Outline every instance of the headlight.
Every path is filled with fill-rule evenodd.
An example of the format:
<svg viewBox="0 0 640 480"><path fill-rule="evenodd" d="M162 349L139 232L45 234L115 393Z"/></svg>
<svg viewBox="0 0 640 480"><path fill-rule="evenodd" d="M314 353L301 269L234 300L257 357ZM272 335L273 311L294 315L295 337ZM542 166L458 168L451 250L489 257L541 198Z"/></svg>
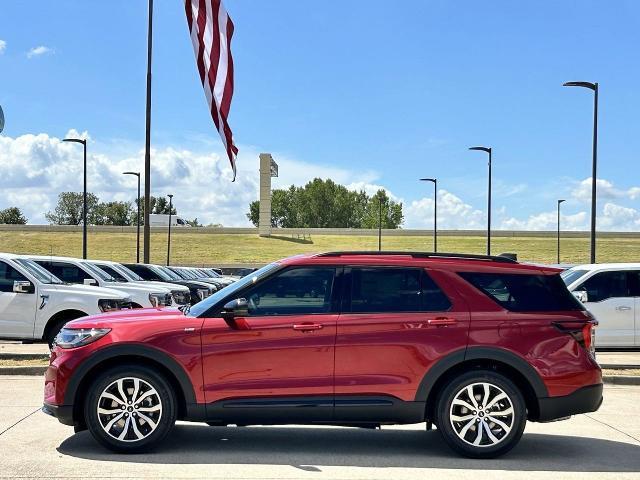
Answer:
<svg viewBox="0 0 640 480"><path fill-rule="evenodd" d="M150 293L149 296L149 300L152 306L155 307L170 306L172 302L171 296L170 294L156 293Z"/></svg>
<svg viewBox="0 0 640 480"><path fill-rule="evenodd" d="M120 310L123 304L123 300L111 299L99 299L98 302L99 309L103 312L107 312L111 311Z"/></svg>
<svg viewBox="0 0 640 480"><path fill-rule="evenodd" d="M95 341L101 338L111 330L110 328L92 328L90 329L86 328L82 329L62 328L55 338L54 343L58 346L65 349L74 348L86 345Z"/></svg>
<svg viewBox="0 0 640 480"><path fill-rule="evenodd" d="M183 305L188 304L190 299L190 295L188 291L186 292L177 290L173 290L172 293L174 302L179 305Z"/></svg>

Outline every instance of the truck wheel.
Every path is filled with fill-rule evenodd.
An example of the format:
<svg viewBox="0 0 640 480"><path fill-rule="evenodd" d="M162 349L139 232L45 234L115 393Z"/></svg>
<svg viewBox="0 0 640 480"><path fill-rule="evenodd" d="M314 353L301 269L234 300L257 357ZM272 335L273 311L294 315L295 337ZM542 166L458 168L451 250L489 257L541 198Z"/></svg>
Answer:
<svg viewBox="0 0 640 480"><path fill-rule="evenodd" d="M124 453L135 453L147 451L155 447L167 437L176 421L177 409L175 395L170 385L163 376L144 366L122 365L99 374L89 390L84 407L85 421L90 432L99 443L111 450Z"/></svg>
<svg viewBox="0 0 640 480"><path fill-rule="evenodd" d="M438 430L447 444L454 450L465 456L473 458L492 458L505 454L519 442L524 430L527 416L525 403L522 394L514 383L508 378L500 374L486 370L477 370L468 372L451 380L443 389L438 400L436 413Z"/></svg>

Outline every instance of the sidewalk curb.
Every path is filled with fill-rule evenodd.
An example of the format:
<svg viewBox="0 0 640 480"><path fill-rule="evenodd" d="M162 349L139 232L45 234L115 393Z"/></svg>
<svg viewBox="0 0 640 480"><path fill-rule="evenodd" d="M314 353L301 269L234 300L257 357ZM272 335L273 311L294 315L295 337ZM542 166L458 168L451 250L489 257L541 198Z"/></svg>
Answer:
<svg viewBox="0 0 640 480"><path fill-rule="evenodd" d="M49 354L27 353L0 353L0 360L12 360L16 361L25 360L39 360L48 361L50 356Z"/></svg>
<svg viewBox="0 0 640 480"><path fill-rule="evenodd" d="M640 376L611 375L604 375L603 378L604 383L608 384L617 385L640 385Z"/></svg>
<svg viewBox="0 0 640 480"><path fill-rule="evenodd" d="M20 375L39 376L43 375L47 368L47 366L0 366L0 375Z"/></svg>

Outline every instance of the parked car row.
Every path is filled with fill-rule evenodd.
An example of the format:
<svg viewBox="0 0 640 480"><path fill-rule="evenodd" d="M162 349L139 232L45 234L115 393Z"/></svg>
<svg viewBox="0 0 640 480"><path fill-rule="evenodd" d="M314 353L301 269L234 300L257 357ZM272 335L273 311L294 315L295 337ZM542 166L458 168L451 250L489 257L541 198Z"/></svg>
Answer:
<svg viewBox="0 0 640 480"><path fill-rule="evenodd" d="M234 278L221 276L213 270L182 267L166 267L157 265L137 264L124 265L116 262L36 255L17 255L0 253L0 338L37 341L46 341L51 345L56 335L63 325L71 320L89 315L127 308L139 308L193 305L233 282Z"/></svg>

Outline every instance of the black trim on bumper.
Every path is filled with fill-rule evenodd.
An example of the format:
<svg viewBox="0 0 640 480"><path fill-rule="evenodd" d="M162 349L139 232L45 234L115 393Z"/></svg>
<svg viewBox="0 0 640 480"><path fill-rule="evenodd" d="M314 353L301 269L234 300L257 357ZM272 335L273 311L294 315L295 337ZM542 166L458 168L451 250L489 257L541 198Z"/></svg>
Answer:
<svg viewBox="0 0 640 480"><path fill-rule="evenodd" d="M538 398L540 414L538 418L532 420L541 422L553 420L570 416L576 414L592 412L598 410L603 400L602 391L603 393L603 384L597 384L580 388L571 394L564 396Z"/></svg>
<svg viewBox="0 0 640 480"><path fill-rule="evenodd" d="M44 403L42 409L45 414L52 416L58 419L60 423L65 425L74 426L73 413L73 406L67 405L53 405Z"/></svg>

